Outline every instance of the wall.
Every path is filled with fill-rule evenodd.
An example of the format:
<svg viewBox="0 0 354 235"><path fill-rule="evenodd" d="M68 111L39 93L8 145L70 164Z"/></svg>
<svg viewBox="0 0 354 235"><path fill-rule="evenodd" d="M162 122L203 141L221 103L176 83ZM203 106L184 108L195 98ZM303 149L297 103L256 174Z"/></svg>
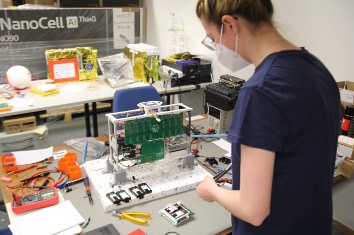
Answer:
<svg viewBox="0 0 354 235"><path fill-rule="evenodd" d="M349 80L354 82L354 15L352 12L354 8L354 0L348 0L335 1L331 0L299 0L295 1L273 0L275 12L274 19L279 29L285 37L299 46L303 46L320 58L332 73L337 81ZM226 68L216 62L214 52L209 51L200 43L205 36L205 32L195 14L195 7L197 0L143 0L144 3L147 8L147 43L157 46L160 48L162 58L169 55L168 40L168 30L170 22L170 13L174 12L182 25L187 35L187 48L191 53L208 57L213 62L213 73L215 78L218 78L221 74L230 73ZM354 209L353 199L354 191L353 180L344 185L335 188L333 196L334 200L334 218L341 222L352 229L354 229L353 213ZM234 74L234 75L247 80L253 71L253 66L250 66Z"/></svg>
<svg viewBox="0 0 354 235"><path fill-rule="evenodd" d="M299 0L295 1L273 0L275 12L274 19L278 27L285 37L299 46L304 46L322 60L327 66L337 81L348 80L354 81L354 66L352 65L354 60L354 14L351 13L354 8L354 1L350 0L332 1L334 0ZM170 13L175 12L179 22L183 27L187 36L187 49L192 53L209 57L212 61L216 61L214 53L205 48L200 43L205 36L205 32L195 14L195 7L197 0L144 0L143 2L147 9L147 43L157 46L160 48L162 58L170 54L167 43L168 35L168 30L170 22ZM216 79L221 74L227 73L231 74L228 70L218 63L213 63L213 72ZM235 74L246 80L252 74L253 66L249 67Z"/></svg>

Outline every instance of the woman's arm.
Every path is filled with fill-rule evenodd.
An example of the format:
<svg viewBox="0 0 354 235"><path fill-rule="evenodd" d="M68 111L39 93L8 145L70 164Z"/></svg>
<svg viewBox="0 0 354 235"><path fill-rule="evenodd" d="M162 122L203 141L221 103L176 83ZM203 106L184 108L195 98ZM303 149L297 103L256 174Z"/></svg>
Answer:
<svg viewBox="0 0 354 235"><path fill-rule="evenodd" d="M253 225L257 226L261 225L270 212L270 204L275 156L274 152L252 147L241 145L241 157L240 190L229 190L219 187L212 178L207 176L203 182L196 188L198 196L204 200L209 202L216 201L236 217Z"/></svg>

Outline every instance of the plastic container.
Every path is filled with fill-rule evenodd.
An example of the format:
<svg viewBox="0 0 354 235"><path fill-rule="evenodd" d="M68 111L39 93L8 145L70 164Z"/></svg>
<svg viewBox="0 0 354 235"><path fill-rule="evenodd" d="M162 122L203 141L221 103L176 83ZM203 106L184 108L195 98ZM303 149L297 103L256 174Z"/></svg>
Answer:
<svg viewBox="0 0 354 235"><path fill-rule="evenodd" d="M345 109L344 115L342 119L341 132L342 135L346 135L352 137L354 136L354 105L347 105Z"/></svg>
<svg viewBox="0 0 354 235"><path fill-rule="evenodd" d="M63 158L59 159L58 164L58 168L60 171L64 171L68 173L69 167L77 165L77 154L73 152L68 152Z"/></svg>
<svg viewBox="0 0 354 235"><path fill-rule="evenodd" d="M74 166L72 166L68 168L68 172L67 173L69 176L70 180L74 180L78 179L82 177L82 174L80 166L76 165Z"/></svg>
<svg viewBox="0 0 354 235"><path fill-rule="evenodd" d="M10 153L4 153L3 155L2 153L1 159L3 166L4 170L7 172L15 171L17 168L16 161L16 157L15 159L14 154Z"/></svg>

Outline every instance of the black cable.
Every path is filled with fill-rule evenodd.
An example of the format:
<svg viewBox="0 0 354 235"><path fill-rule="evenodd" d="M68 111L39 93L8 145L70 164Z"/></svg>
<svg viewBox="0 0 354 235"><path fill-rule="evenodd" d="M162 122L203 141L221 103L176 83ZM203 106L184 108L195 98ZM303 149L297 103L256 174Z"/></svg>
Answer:
<svg viewBox="0 0 354 235"><path fill-rule="evenodd" d="M215 174L217 175L218 173L212 169L210 168L212 167L209 167L199 160L200 159L195 158L200 164L207 168Z"/></svg>
<svg viewBox="0 0 354 235"><path fill-rule="evenodd" d="M226 174L227 174L227 172L231 169L232 165L232 163L230 163L226 168L225 170L219 173L212 178L216 181L217 181Z"/></svg>

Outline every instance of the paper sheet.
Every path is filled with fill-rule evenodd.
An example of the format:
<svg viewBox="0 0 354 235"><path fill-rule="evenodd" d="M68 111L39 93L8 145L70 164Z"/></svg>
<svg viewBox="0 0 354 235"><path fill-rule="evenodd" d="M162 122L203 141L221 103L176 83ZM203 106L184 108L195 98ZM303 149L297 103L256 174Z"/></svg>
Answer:
<svg viewBox="0 0 354 235"><path fill-rule="evenodd" d="M228 153L231 157L231 143L230 143L223 139L218 139L220 140L214 141L212 143L228 152Z"/></svg>
<svg viewBox="0 0 354 235"><path fill-rule="evenodd" d="M50 147L45 149L32 150L24 151L17 151L13 152L14 156L16 159L16 165L21 165L30 164L42 161L48 158L49 157L53 156L53 146Z"/></svg>
<svg viewBox="0 0 354 235"><path fill-rule="evenodd" d="M70 201L68 200L53 206L48 207L38 210L34 211L30 213L15 217L10 227L14 235L21 235L30 234L43 235L56 234L60 233L63 234L67 234L68 231L64 230L73 229L77 229L76 225L77 226L85 221L83 218Z"/></svg>
<svg viewBox="0 0 354 235"><path fill-rule="evenodd" d="M73 83L69 83L64 86L66 87L61 88L60 91L63 92L79 92L87 88L92 84L88 82L75 82Z"/></svg>

